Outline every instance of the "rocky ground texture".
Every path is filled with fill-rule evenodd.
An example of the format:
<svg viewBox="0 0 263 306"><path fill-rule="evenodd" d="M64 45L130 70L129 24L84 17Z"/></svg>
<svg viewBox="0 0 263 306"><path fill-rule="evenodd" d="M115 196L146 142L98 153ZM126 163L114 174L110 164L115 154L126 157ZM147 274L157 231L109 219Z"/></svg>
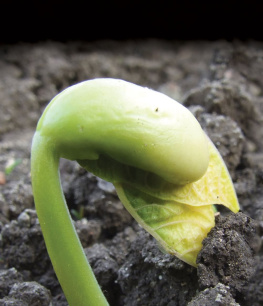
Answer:
<svg viewBox="0 0 263 306"><path fill-rule="evenodd" d="M0 291L0 305L40 306L51 305L57 306L68 305L54 273L46 250L34 205L30 174L30 146L36 123L46 105L58 92L72 84L97 77L110 77L119 78L160 91L181 102L191 110L219 150L229 168L241 206L241 212L235 215L221 208L215 227L204 241L203 248L198 257L198 265L196 269L171 256L160 251L157 244L132 218L121 204L112 185L86 172L76 163L62 160L60 165L63 188L79 236L97 278L111 305L118 306L179 306L248 305L259 306L263 304L263 250L262 246L263 218L263 43L254 41L179 42L154 40L120 42L112 41L57 43L59 42L25 43L0 46Z"/></svg>

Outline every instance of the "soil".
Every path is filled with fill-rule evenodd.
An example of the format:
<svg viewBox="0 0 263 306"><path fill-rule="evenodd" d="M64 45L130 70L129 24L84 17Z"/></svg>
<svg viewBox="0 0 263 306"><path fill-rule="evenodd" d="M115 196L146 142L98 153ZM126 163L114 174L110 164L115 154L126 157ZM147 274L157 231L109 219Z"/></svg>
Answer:
<svg viewBox="0 0 263 306"><path fill-rule="evenodd" d="M59 43L54 41L5 45L0 46L0 212L0 305L52 305L57 306L68 305L50 263L35 210L30 177L30 146L36 123L48 102L59 92L68 86L84 80L99 77L110 77L119 78L160 91L181 102L191 110L221 153L230 171L241 206L241 212L234 214L218 206L220 214L216 219L216 226L204 241L202 250L199 254L197 270L169 254L162 253L155 240L139 226L122 206L112 185L83 170L77 163L61 160L60 166L63 189L79 236L97 278L110 304L116 306L146 306L263 305L263 187L263 43L258 41L183 41L146 40L117 42L109 41Z"/></svg>

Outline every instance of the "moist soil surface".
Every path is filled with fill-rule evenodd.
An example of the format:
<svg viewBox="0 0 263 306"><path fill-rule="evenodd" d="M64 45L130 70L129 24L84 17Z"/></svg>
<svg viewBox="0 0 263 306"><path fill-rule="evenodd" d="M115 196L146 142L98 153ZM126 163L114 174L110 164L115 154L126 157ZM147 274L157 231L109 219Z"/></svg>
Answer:
<svg viewBox="0 0 263 306"><path fill-rule="evenodd" d="M198 267L194 268L174 257L161 251L154 239L137 224L121 204L112 185L83 170L77 163L62 159L60 166L62 185L71 215L83 246L97 278L110 304L116 306L146 306L263 305L263 255L262 251L263 219L263 51L263 42L190 41L186 42L154 40L139 41L55 42L24 43L0 46L0 246L0 305L52 305L57 306L68 305L54 272L47 253L35 209L30 176L30 155L31 141L38 120L48 102L63 89L78 82L99 77L119 78L160 91L180 102L190 109L219 150L231 174L240 204L241 212L234 214L218 205L216 224L203 242L203 247L197 258Z"/></svg>

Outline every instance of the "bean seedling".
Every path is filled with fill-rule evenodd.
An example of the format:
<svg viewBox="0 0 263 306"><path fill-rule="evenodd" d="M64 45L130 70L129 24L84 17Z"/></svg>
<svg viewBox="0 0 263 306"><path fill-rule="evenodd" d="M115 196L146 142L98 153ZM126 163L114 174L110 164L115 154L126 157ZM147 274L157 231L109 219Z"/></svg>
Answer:
<svg viewBox="0 0 263 306"><path fill-rule="evenodd" d="M240 209L230 176L219 153L188 109L165 95L122 80L110 79L93 79L70 87L60 93L49 103L39 121L33 138L31 162L32 182L36 208L48 252L55 271L69 304L75 306L89 305L94 306L109 305L97 282L85 255L73 225L61 187L59 172L59 158L75 160L83 167L97 176L113 183L120 199L132 216L154 237L168 253L173 254L189 264L196 267L196 257L202 246L202 242L215 223L213 204L223 204L235 213Z"/></svg>

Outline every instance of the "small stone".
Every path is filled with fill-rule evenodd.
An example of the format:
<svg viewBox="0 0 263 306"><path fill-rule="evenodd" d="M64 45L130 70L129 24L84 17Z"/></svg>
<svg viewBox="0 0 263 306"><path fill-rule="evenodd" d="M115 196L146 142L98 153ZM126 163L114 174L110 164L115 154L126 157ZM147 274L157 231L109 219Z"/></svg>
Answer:
<svg viewBox="0 0 263 306"><path fill-rule="evenodd" d="M6 178L4 173L0 171L0 185L5 185L6 183Z"/></svg>
<svg viewBox="0 0 263 306"><path fill-rule="evenodd" d="M17 283L13 285L9 294L9 297L17 299L27 303L27 305L42 306L49 306L51 302L51 295L50 291L38 283L33 281L31 282L27 282Z"/></svg>
<svg viewBox="0 0 263 306"><path fill-rule="evenodd" d="M22 227L28 227L29 229L30 225L30 217L26 212L22 212L18 217L17 222L18 220L18 224Z"/></svg>

